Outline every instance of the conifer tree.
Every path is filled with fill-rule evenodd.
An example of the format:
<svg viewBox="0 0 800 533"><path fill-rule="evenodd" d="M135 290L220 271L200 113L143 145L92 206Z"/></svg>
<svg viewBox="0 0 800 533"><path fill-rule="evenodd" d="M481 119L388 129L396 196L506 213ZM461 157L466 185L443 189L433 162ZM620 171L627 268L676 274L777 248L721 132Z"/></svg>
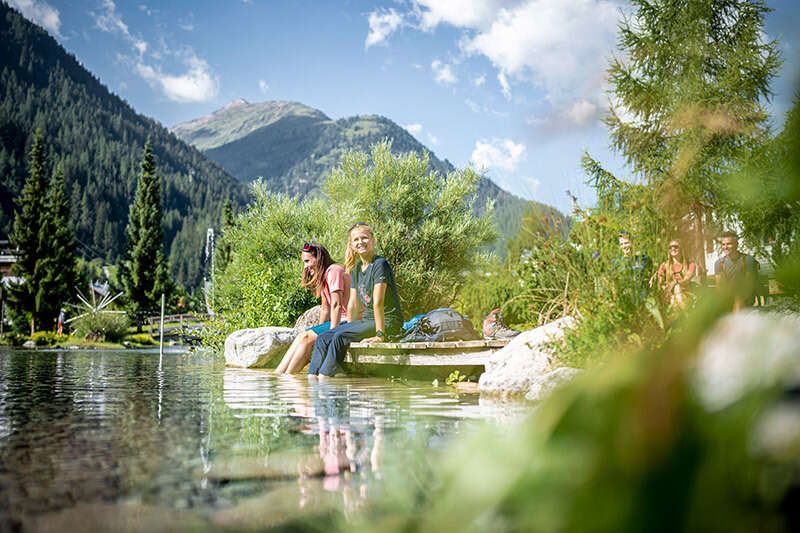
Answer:
<svg viewBox="0 0 800 533"><path fill-rule="evenodd" d="M60 309L72 296L77 280L77 269L73 228L68 200L65 191L65 179L63 169L59 166L54 172L48 188L43 220L40 230L41 234L40 241L46 244L36 268L41 270L42 274L36 297L36 305L42 319L48 324L55 321Z"/></svg>
<svg viewBox="0 0 800 533"><path fill-rule="evenodd" d="M720 196L723 176L730 167L767 139L767 114L763 103L770 95L769 84L780 64L776 44L764 38L764 16L768 9L762 0L632 0L636 12L621 24L619 46L626 58L613 60L609 71L614 103L608 120L613 147L622 153L635 173L652 187L653 195L661 210L675 226L680 219L693 220L697 246L703 241L703 225L721 213Z"/></svg>
<svg viewBox="0 0 800 533"><path fill-rule="evenodd" d="M126 255L120 266L120 275L129 307L133 313L140 329L145 314L156 309L162 293L169 295L171 291L164 249L164 234L162 226L162 207L160 193L160 180L156 173L155 159L149 138L145 144L135 198L130 207L128 224L126 229L127 241Z"/></svg>
<svg viewBox="0 0 800 533"><path fill-rule="evenodd" d="M11 240L16 249L18 258L12 269L14 276L24 278L24 282L12 285L9 289L9 303L16 311L24 314L30 320L31 334L35 333L41 300L39 290L43 269L36 266L44 255L44 248L47 243L41 239L42 233L43 215L46 211L47 181L46 176L46 158L42 130L36 130L30 154L28 173L22 192L17 201L18 207L13 226Z"/></svg>

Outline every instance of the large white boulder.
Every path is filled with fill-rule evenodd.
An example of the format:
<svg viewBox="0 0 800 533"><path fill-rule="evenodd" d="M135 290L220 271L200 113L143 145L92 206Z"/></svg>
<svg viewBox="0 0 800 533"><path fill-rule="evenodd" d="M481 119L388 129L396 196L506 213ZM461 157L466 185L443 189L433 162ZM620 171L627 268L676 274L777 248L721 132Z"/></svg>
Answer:
<svg viewBox="0 0 800 533"><path fill-rule="evenodd" d="M547 343L563 338L566 329L574 327L575 319L571 317L564 317L539 327L523 332L511 340L508 345L492 354L486 364L486 370L479 380L479 390L482 394L511 395L526 395L537 378L552 370L550 357L544 348Z"/></svg>
<svg viewBox="0 0 800 533"><path fill-rule="evenodd" d="M722 318L706 336L699 346L699 353L693 379L694 385L704 405L711 410L723 409L744 397L747 393L774 386L792 386L800 383L800 315L770 313L754 310L746 310Z"/></svg>
<svg viewBox="0 0 800 533"><path fill-rule="evenodd" d="M316 305L305 312L299 317L295 323L294 328L295 333L298 334L307 329L318 324L321 312L321 305Z"/></svg>
<svg viewBox="0 0 800 533"><path fill-rule="evenodd" d="M226 339L224 353L227 366L250 368L259 368L268 366L285 353L295 336L295 332L293 328L273 326L240 330L231 333Z"/></svg>
<svg viewBox="0 0 800 533"><path fill-rule="evenodd" d="M568 367L560 367L553 370L532 378L531 384L525 396L526 400L539 402L543 400L562 384L570 381L583 371Z"/></svg>

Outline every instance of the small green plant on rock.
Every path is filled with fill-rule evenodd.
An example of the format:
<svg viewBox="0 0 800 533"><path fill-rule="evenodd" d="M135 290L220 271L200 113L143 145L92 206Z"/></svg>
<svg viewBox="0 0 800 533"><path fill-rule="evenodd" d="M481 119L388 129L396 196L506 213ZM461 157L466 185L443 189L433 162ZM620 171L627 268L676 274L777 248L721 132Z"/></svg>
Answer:
<svg viewBox="0 0 800 533"><path fill-rule="evenodd" d="M453 386L458 383L463 382L467 380L467 376L463 374L457 369L449 374L445 381L446 385Z"/></svg>

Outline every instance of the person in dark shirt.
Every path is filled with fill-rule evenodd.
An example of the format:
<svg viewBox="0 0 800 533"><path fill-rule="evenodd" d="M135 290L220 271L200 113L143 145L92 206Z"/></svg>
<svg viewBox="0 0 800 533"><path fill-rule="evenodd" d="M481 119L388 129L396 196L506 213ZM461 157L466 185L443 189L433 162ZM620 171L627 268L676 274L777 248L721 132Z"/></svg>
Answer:
<svg viewBox="0 0 800 533"><path fill-rule="evenodd" d="M393 272L388 260L375 254L375 240L373 231L366 223L358 222L350 228L345 259L345 268L352 276L352 285L348 308L348 317L352 321L320 334L315 342L308 372L310 376L334 376L350 343L358 341L369 343L383 341L386 336L402 332L403 316Z"/></svg>
<svg viewBox="0 0 800 533"><path fill-rule="evenodd" d="M623 285L624 291L632 296L634 300L642 302L647 298L649 281L652 270L652 261L650 257L644 254L636 254L631 236L628 232L623 230L619 232L618 239L620 249L622 256L617 262L617 266Z"/></svg>
<svg viewBox="0 0 800 533"><path fill-rule="evenodd" d="M722 250L723 256L716 261L714 269L716 286L723 290L733 291L734 295L733 312L754 304L759 270L759 264L753 257L738 250L738 235L731 231L725 231L717 238Z"/></svg>

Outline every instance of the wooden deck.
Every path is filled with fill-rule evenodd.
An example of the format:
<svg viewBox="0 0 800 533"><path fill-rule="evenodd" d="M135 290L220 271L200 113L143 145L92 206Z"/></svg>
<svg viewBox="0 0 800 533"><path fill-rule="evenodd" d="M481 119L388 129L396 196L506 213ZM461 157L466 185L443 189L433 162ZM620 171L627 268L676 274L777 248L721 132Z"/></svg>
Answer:
<svg viewBox="0 0 800 533"><path fill-rule="evenodd" d="M349 372L375 374L440 376L445 377L454 370L458 370L467 375L471 373L481 373L490 355L507 344L509 340L476 340L472 341L418 342L405 343L389 342L368 344L352 343L345 357L344 366Z"/></svg>

